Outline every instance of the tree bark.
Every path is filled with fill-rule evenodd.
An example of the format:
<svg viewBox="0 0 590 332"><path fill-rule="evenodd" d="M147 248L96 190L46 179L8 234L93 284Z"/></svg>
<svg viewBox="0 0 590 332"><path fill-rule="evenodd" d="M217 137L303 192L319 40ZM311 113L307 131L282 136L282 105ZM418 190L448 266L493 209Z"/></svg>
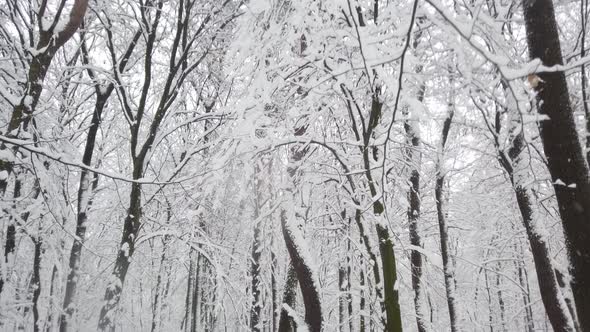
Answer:
<svg viewBox="0 0 590 332"><path fill-rule="evenodd" d="M303 234L296 224L296 220L297 216L295 211L288 211L283 207L280 215L282 232L289 255L301 289L305 310L305 321L310 331L315 332L321 331L323 322L322 310L320 296L319 284L316 273L311 266L312 262L308 261L309 257L309 250L305 247ZM300 175L299 164L308 151L308 147L301 147L295 146L291 149L290 164L287 170L293 186L287 190L291 198L291 202L292 206L296 206L297 199L296 194ZM304 124L299 126L295 127L294 134L298 137L303 136L307 130L307 125ZM302 41L302 50L304 47L304 41Z"/></svg>
<svg viewBox="0 0 590 332"><path fill-rule="evenodd" d="M450 256L450 248L448 228L446 217L446 213L444 209L444 194L445 172L443 169L444 157L444 151L447 140L454 115L454 104L451 100L449 104L449 109L443 125L441 140L438 153L436 166L435 196L440 238L441 253L443 264L443 269L448 311L449 311L450 327L451 331L454 332L458 330L458 312L457 308L454 282L455 278L452 264Z"/></svg>
<svg viewBox="0 0 590 332"><path fill-rule="evenodd" d="M530 189L525 186L528 178L526 161L528 157L524 155L525 151L525 136L519 120L510 120L509 127L511 143L507 153L500 149L496 138L495 143L498 153L498 159L508 176L514 191L533 257L541 296L547 315L555 331L574 331L575 329L572 318L568 311L556 277L548 244L539 231L534 225L540 221L536 220L534 203ZM500 124L499 119L499 112L496 116L496 131L495 136L499 135ZM509 119L516 117L514 108L508 105ZM514 98L508 98L509 102L514 104Z"/></svg>
<svg viewBox="0 0 590 332"><path fill-rule="evenodd" d="M560 214L562 220L571 263L572 289L577 308L580 327L584 331L590 331L590 230L588 224L590 217L590 183L589 172L577 133L564 72L558 71L536 74L541 80L533 87L537 93L537 104L538 112L550 118L540 122L540 134L554 187ZM539 58L545 66L563 65L563 61L553 4L552 0L523 0L524 17L530 59Z"/></svg>
<svg viewBox="0 0 590 332"><path fill-rule="evenodd" d="M271 331L276 331L278 328L279 315L279 311L277 307L278 302L277 281L276 275L277 273L277 260L276 255L272 246L272 239L271 241L271 293L272 305L271 309L272 317L272 322ZM273 238L274 240L274 235Z"/></svg>
<svg viewBox="0 0 590 332"><path fill-rule="evenodd" d="M410 176L409 178L410 188L407 194L409 205L407 213L409 224L409 231L410 243L416 247L422 247L422 242L418 231L420 215L420 175L419 171L420 163L420 137L418 133L410 122L406 119L404 126L406 132L407 140L410 145L407 149L407 154L406 158L410 169ZM412 277L412 287L414 291L414 302L416 313L416 320L418 331L423 332L427 331L423 310L424 300L421 282L423 270L422 254L417 250L411 250L410 258Z"/></svg>
<svg viewBox="0 0 590 332"><path fill-rule="evenodd" d="M41 292L40 272L41 266L41 256L42 242L41 237L36 237L38 238L33 238L34 246L33 272L31 280L31 286L33 290L32 296L32 300L33 306L32 305L33 317L33 332L39 332L41 329L39 319L39 299Z"/></svg>
<svg viewBox="0 0 590 332"><path fill-rule="evenodd" d="M294 309L296 302L296 297L297 275L293 267L290 263L287 274L287 277L284 288L283 293L282 303ZM296 327L294 319L290 317L289 312L281 305L281 310L279 322L278 327L278 332L294 332Z"/></svg>
<svg viewBox="0 0 590 332"><path fill-rule="evenodd" d="M106 289L104 297L104 304L100 312L98 327L99 331L114 331L115 328L114 321L115 310L119 303L123 285L131 262L131 258L135 249L135 240L139 231L141 214L141 184L134 182L131 186L130 201L130 205L125 219L123 233L114 268ZM139 179L141 172L136 164L134 174L134 179Z"/></svg>
<svg viewBox="0 0 590 332"><path fill-rule="evenodd" d="M301 247L300 242L303 238L301 232L289 217L284 209L281 213L281 223L285 242L291 261L299 282L305 309L305 321L308 326L310 331L315 332L320 332L322 329L323 318L319 291L317 277L314 270L310 266L310 262L306 261L306 256L309 252L305 253L306 248Z"/></svg>
<svg viewBox="0 0 590 332"><path fill-rule="evenodd" d="M254 332L261 332L261 315L262 307L260 271L261 267L260 263L261 255L261 238L260 240L261 232L260 227L261 223L258 221L254 230L254 238L252 243L251 260L251 284L252 300L250 312L250 329ZM257 219L259 214L257 210L255 214L255 219ZM258 210L258 205L255 209Z"/></svg>

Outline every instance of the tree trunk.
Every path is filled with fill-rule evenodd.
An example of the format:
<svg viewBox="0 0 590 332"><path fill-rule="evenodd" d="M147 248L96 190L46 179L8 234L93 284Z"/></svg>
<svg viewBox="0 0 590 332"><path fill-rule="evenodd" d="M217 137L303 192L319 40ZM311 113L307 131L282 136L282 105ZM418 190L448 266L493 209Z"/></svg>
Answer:
<svg viewBox="0 0 590 332"><path fill-rule="evenodd" d="M349 218L348 228L349 230L349 234L347 242L347 254L346 269L347 285L346 289L347 293L347 298L346 296L347 302L349 331L352 332L353 330L353 319L352 321L353 312L352 286L351 284L352 280L351 276L352 272L352 258L350 230L351 230L351 218Z"/></svg>
<svg viewBox="0 0 590 332"><path fill-rule="evenodd" d="M274 234L271 240L271 291L272 305L271 309L272 315L272 322L271 331L276 331L278 328L279 315L277 305L278 301L277 282L276 274L277 276L277 258L272 245L274 238Z"/></svg>
<svg viewBox="0 0 590 332"><path fill-rule="evenodd" d="M376 227L383 269L384 289L384 302L387 319L385 327L387 331L394 332L401 332L402 328L401 313L399 303L399 297L397 287L397 274L395 257L393 243L388 230L385 225L378 223Z"/></svg>
<svg viewBox="0 0 590 332"><path fill-rule="evenodd" d="M444 121L437 159L436 166L435 196L440 238L441 254L442 258L448 311L449 311L450 327L451 331L454 332L458 330L458 321L457 299L455 295L454 273L450 255L450 248L448 228L446 218L446 214L444 210L444 192L445 174L443 169L444 157L444 151L447 140L454 115L454 102L450 101L447 115Z"/></svg>
<svg viewBox="0 0 590 332"><path fill-rule="evenodd" d="M130 206L124 224L123 235L114 268L106 289L104 297L104 304L100 312L98 327L99 331L114 331L115 327L114 317L116 313L116 309L120 301L123 286L135 248L135 240L138 234L140 224L141 212L141 184L135 182L131 185L130 202ZM134 178L138 179L142 177L138 175L137 167L134 173Z"/></svg>
<svg viewBox="0 0 590 332"><path fill-rule="evenodd" d="M162 252L160 259L160 264L157 279L156 287L154 291L155 293L153 304L151 331L153 332L157 331L161 325L162 307L162 302L164 301L163 282L163 278L165 274L167 278L168 273L166 263L166 252L169 239L168 234L164 238Z"/></svg>
<svg viewBox="0 0 590 332"><path fill-rule="evenodd" d="M360 301L359 306L360 310L359 329L360 332L365 332L366 330L365 314L366 306L366 295L367 291L365 275L364 270L364 265L363 262L360 266L360 273L359 271L360 277L359 285L360 291ZM362 255L361 258L362 260Z"/></svg>
<svg viewBox="0 0 590 332"><path fill-rule="evenodd" d="M41 266L41 257L42 241L40 237L33 239L34 243L34 251L33 268L33 272L31 280L31 286L33 290L32 298L33 308L32 307L33 315L33 331L38 332L41 330L39 318L39 299L41 291L40 272Z"/></svg>
<svg viewBox="0 0 590 332"><path fill-rule="evenodd" d="M297 216L294 210L288 212L284 207L280 213L282 233L289 255L301 289L305 310L305 321L310 331L315 332L321 331L323 322L322 309L321 305L319 284L316 273L312 266L312 262L308 261L310 253L306 246L303 234L296 224L296 220ZM293 186L287 191L291 198L290 204L296 207L299 178L299 169L298 164L303 158L308 151L307 147L299 147L295 146L291 150L290 164L287 170ZM295 136L299 137L304 135L308 126L304 124L295 128L294 132Z"/></svg>
<svg viewBox="0 0 590 332"><path fill-rule="evenodd" d="M67 278L63 307L63 313L60 322L60 332L64 332L68 331L68 323L75 311L73 304L75 300L77 288L77 284L80 274L80 262L83 246L84 239L86 235L88 216L88 212L92 204L92 187L95 187L97 179L94 179L94 184L91 185L91 178L92 174L86 169L81 170L78 192L78 210L76 224L76 235L70 252L69 265L70 271ZM82 163L87 166L91 166L96 139L103 111L110 93L104 95L97 92L97 98L86 142ZM112 84L107 91L112 91Z"/></svg>
<svg viewBox="0 0 590 332"><path fill-rule="evenodd" d="M286 305L291 308L295 309L296 300L296 296L297 276L293 266L290 264L287 274L287 278L284 286L282 303L285 304L281 308L280 318L278 326L278 332L294 332L296 327L295 322L291 316L290 318L289 312L283 307Z"/></svg>
<svg viewBox="0 0 590 332"><path fill-rule="evenodd" d="M256 224L254 231L254 236L251 254L251 284L252 300L250 312L250 330L254 332L261 332L261 313L262 309L261 286L260 264L261 254L261 231L260 227L261 223L259 220ZM255 214L255 219L257 219L259 214L257 210ZM258 205L255 209L258 210Z"/></svg>
<svg viewBox="0 0 590 332"><path fill-rule="evenodd" d="M383 306L386 316L385 327L388 332L397 332L402 331L401 311L400 311L398 290L396 285L397 281L397 272L393 241L389 230L388 225L384 224L383 215L385 209L381 199L378 198L377 187L370 166L369 147L370 139L374 130L379 123L382 113L382 102L380 99L380 89L377 89L372 96L372 103L368 128L364 135L364 146L363 153L364 171L371 196L374 201L372 204L375 221L375 227L379 243L379 247L383 276ZM374 152L372 158L377 157Z"/></svg>
<svg viewBox="0 0 590 332"><path fill-rule="evenodd" d="M344 266L340 266L338 272L338 278L339 292L338 301L339 305L338 308L338 331L345 331L346 315L345 316L347 296L346 291L346 269Z"/></svg>
<svg viewBox="0 0 590 332"><path fill-rule="evenodd" d="M562 220L571 263L572 287L581 329L590 332L590 231L587 224L590 219L590 183L589 172L577 134L564 71L538 73L540 80L534 87L537 94L537 107L540 114L547 115L550 120L540 121L540 132L549 169L554 185L559 210ZM552 0L524 0L523 5L528 47L531 59L539 58L546 67L563 64L562 54Z"/></svg>
<svg viewBox="0 0 590 332"><path fill-rule="evenodd" d="M320 332L322 328L322 314L319 290L319 286L315 272L306 259L310 253L306 248L302 247L303 236L298 228L294 223L293 216L289 217L284 209L281 213L281 224L284 238L291 261L299 282L305 308L305 321L308 326L310 331L315 332Z"/></svg>
<svg viewBox="0 0 590 332"><path fill-rule="evenodd" d="M412 145L407 150L407 161L411 170L409 179L410 187L407 195L409 204L407 215L409 223L409 229L410 243L416 247L422 247L422 242L419 234L418 227L420 216L420 175L419 171L420 161L420 138L417 131L413 127L411 123L407 120L404 124L408 142ZM417 250L411 250L410 258L412 277L412 287L414 291L414 302L415 306L417 327L419 332L425 332L427 329L423 310L424 300L421 282L423 271L422 254Z"/></svg>
<svg viewBox="0 0 590 332"><path fill-rule="evenodd" d="M499 161L508 175L514 191L533 257L542 300L548 317L555 331L575 331L573 320L567 309L554 271L551 255L548 244L540 232L535 226L538 221L535 215L534 203L530 190L526 186L528 177L527 170L528 166L525 162L530 159L525 154L525 137L519 121L513 119L510 124L511 145L507 154L499 149L498 144L496 143L499 153ZM509 108L508 112L517 112ZM509 119L517 115L510 114Z"/></svg>

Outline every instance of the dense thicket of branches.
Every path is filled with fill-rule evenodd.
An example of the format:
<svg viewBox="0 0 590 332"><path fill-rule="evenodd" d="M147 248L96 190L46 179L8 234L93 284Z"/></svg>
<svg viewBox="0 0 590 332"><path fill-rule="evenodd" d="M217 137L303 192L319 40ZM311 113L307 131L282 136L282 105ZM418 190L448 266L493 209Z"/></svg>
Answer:
<svg viewBox="0 0 590 332"><path fill-rule="evenodd" d="M206 0L6 0L0 8L0 330L67 331L286 331L586 331L590 329L590 176L588 157L590 118L587 96L587 1L542 0L478 1L422 0L377 1Z"/></svg>

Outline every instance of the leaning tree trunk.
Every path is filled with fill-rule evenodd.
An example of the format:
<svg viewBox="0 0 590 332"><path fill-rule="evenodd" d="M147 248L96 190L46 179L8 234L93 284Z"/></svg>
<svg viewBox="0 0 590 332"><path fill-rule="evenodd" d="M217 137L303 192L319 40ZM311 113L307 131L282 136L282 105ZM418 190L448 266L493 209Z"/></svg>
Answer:
<svg viewBox="0 0 590 332"><path fill-rule="evenodd" d="M537 107L540 114L547 115L550 119L540 122L540 131L549 170L553 182L560 214L562 220L571 263L572 289L577 308L580 328L584 331L590 331L590 230L587 225L590 220L590 183L589 172L577 133L564 71L538 73L538 79L533 76L531 81L537 94ZM563 65L563 61L553 4L551 0L523 0L524 15L529 53L532 59L539 58L545 66Z"/></svg>
<svg viewBox="0 0 590 332"><path fill-rule="evenodd" d="M302 246L304 240L302 232L295 224L293 219L294 215L288 216L286 211L281 211L281 224L285 241L289 255L299 283L303 299L305 310L305 321L311 332L320 332L322 329L322 314L319 290L319 283L317 279L316 271L312 268L311 263L307 259L309 256L309 252L306 248Z"/></svg>
<svg viewBox="0 0 590 332"><path fill-rule="evenodd" d="M535 269L543 303L552 326L555 331L575 331L574 323L572 318L568 311L567 306L562 294L553 268L552 259L548 244L540 231L534 225L539 222L536 217L533 202L532 195L529 189L525 187L526 183L526 174L520 174L526 171L527 165L522 164L529 159L522 156L524 149L524 135L521 128L512 128L520 131L512 140L512 145L509 150L508 155L500 152L500 162L508 174L513 187L518 205L526 231L535 265Z"/></svg>
<svg viewBox="0 0 590 332"><path fill-rule="evenodd" d="M289 255L298 280L303 298L305 310L305 321L311 332L317 332L321 331L323 321L318 276L312 265L313 263L308 260L310 253L306 246L303 234L296 224L296 211L291 207L288 212L286 208L283 208L280 215L282 232ZM290 203L294 206L297 201L297 193L300 173L298 165L307 152L308 148L294 146L291 151L291 164L288 168L287 171L291 180L291 188L287 191L291 199ZM296 127L295 132L296 138L304 135L307 129L306 124Z"/></svg>
<svg viewBox="0 0 590 332"><path fill-rule="evenodd" d="M440 238L441 254L443 262L443 268L448 310L449 310L450 326L451 331L454 332L458 330L458 320L457 299L455 293L455 278L450 257L450 245L448 227L446 219L446 215L444 209L444 192L445 174L443 169L444 157L444 150L448 137L454 113L454 102L450 101L447 115L443 124L442 134L437 159L436 168L435 196Z"/></svg>

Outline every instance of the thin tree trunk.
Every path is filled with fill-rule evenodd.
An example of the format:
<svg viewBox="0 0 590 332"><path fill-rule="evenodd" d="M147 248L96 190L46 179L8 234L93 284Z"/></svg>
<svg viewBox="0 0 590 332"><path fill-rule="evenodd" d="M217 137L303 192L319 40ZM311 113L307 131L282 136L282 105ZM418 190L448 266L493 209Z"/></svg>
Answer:
<svg viewBox="0 0 590 332"><path fill-rule="evenodd" d="M274 236L272 234L271 245L271 288L272 308L271 306L272 314L272 322L271 331L275 331L278 329L279 313L277 306L278 302L277 279L276 277L277 273L277 258L273 248Z"/></svg>
<svg viewBox="0 0 590 332"><path fill-rule="evenodd" d="M47 313L47 321L45 329L46 332L55 331L53 324L55 318L59 317L59 312L57 309L58 305L55 303L57 283L58 283L58 272L57 265L54 265L52 271L51 276L49 298L49 309Z"/></svg>
<svg viewBox="0 0 590 332"><path fill-rule="evenodd" d="M493 329L494 324L493 319L494 315L493 312L492 299L490 290L488 274L487 270L484 270L484 275L486 291L487 291L488 303L488 309L489 313L488 316L488 320L490 331L490 332L494 332L494 327Z"/></svg>
<svg viewBox="0 0 590 332"><path fill-rule="evenodd" d="M407 215L409 222L409 229L410 243L416 247L422 247L422 242L419 234L418 227L420 216L420 175L419 171L420 161L420 138L418 133L413 126L407 119L404 125L408 142L412 145L407 150L407 159L410 169L410 188L407 195L409 204ZM411 250L410 258L412 277L412 287L414 291L414 302L415 306L417 327L419 332L425 332L427 329L423 310L424 300L421 282L423 271L422 254L417 250Z"/></svg>
<svg viewBox="0 0 590 332"><path fill-rule="evenodd" d="M9 279L9 267L12 266L12 259L15 251L16 245L16 227L15 222L12 215L8 217L9 223L7 227L5 243L4 254L4 260L3 267L4 271L0 271L0 296L4 288L5 281L4 280L4 275ZM13 204L12 209L16 211L16 199L20 197L21 185L21 180L15 177L15 182L13 194Z"/></svg>
<svg viewBox="0 0 590 332"><path fill-rule="evenodd" d="M192 299L191 295L193 291L193 286L194 282L193 280L195 273L194 274L195 266L195 261L193 257L195 251L192 247L189 250L189 269L187 277L187 289L185 299L185 311L182 323L181 324L181 329L184 329L186 331L190 331L191 327L191 317Z"/></svg>
<svg viewBox="0 0 590 332"><path fill-rule="evenodd" d="M204 265L200 252L196 251L197 256L196 261L196 265L195 274L193 280L192 293L188 295L191 296L190 326L190 332L195 332L204 324L201 324L201 317L203 302L201 297L201 293L203 292L201 285L201 281L203 275L206 275L206 268Z"/></svg>
<svg viewBox="0 0 590 332"><path fill-rule="evenodd" d="M345 331L346 315L345 315L347 295L346 292L346 269L344 266L340 266L338 270L338 277L339 293L338 300L339 304L338 309L338 319L339 325L338 331Z"/></svg>
<svg viewBox="0 0 590 332"><path fill-rule="evenodd" d="M88 216L88 212L92 204L91 194L92 190L91 179L92 175L88 170L82 168L80 179L78 193L78 210L76 224L76 235L70 252L69 265L70 271L67 278L65 293L63 304L63 313L60 322L60 331L64 332L68 331L68 323L75 311L74 303L77 289L77 284L80 274L80 262L83 246L83 242L86 235ZM84 165L91 166L92 159L97 135L101 119L102 113L109 95L103 95L98 93L90 128L87 137L86 144L82 161ZM96 177L93 182L96 183Z"/></svg>
<svg viewBox="0 0 590 332"><path fill-rule="evenodd" d="M444 206L445 199L444 194L445 173L443 169L444 157L444 149L449 135L450 129L454 115L454 103L451 99L449 103L449 107L447 115L444 121L437 159L436 166L435 197L440 237L441 254L443 263L443 269L447 301L447 305L449 313L450 325L451 332L456 332L458 329L458 314L455 291L455 278L452 264L450 256L450 248L448 228Z"/></svg>
<svg viewBox="0 0 590 332"><path fill-rule="evenodd" d="M497 294L498 302L500 310L500 316L502 328L502 331L506 332L507 331L506 327L505 310L505 304L504 302L500 279L500 274L496 272L496 280ZM498 263L498 267L497 270L498 272L502 270L501 265L501 263Z"/></svg>
<svg viewBox="0 0 590 332"><path fill-rule="evenodd" d="M359 303L360 310L360 315L359 328L360 332L365 332L366 330L366 324L365 319L366 311L365 313L366 307L366 296L367 290L364 269L364 264L363 262L360 266L360 280L359 284L360 288L360 305ZM361 258L362 260L362 255Z"/></svg>
<svg viewBox="0 0 590 332"><path fill-rule="evenodd" d="M33 289L33 295L32 299L33 305L33 331L38 332L41 330L39 318L39 299L41 291L40 272L41 266L41 257L42 241L40 237L34 239L34 249L33 272L31 282L31 286Z"/></svg>
<svg viewBox="0 0 590 332"><path fill-rule="evenodd" d="M587 226L590 219L590 180L588 167L578 137L564 71L537 73L538 79L532 76L531 81L537 94L538 113L549 116L549 120L540 122L540 133L555 191L559 210L562 220L571 263L572 289L577 309L580 327L584 331L590 331L590 231ZM524 16L528 47L531 59L539 58L546 67L563 64L561 49L552 0L538 0L534 1L523 1Z"/></svg>
<svg viewBox="0 0 590 332"><path fill-rule="evenodd" d="M524 263L522 256L523 255L519 255L518 259L515 264L517 271L519 283L522 289L523 289L522 294L523 305L525 309L525 324L528 332L534 332L534 320L532 312L530 297L528 290L529 289L527 276L525 275ZM518 246L520 253L522 253L522 247ZM514 250L517 250L516 245Z"/></svg>
<svg viewBox="0 0 590 332"><path fill-rule="evenodd" d="M368 125L369 129L364 136L364 146L363 153L364 171L370 192L371 196L374 200L372 204L375 221L375 226L379 247L383 276L383 305L386 316L385 327L387 331L394 332L402 331L402 325L398 291L396 287L397 277L397 272L393 241L388 226L384 223L383 216L385 209L381 199L378 198L377 187L370 167L369 146L370 139L374 130L379 123L382 113L382 102L379 98L380 91L377 89L372 97L372 105ZM373 158L377 155L374 153Z"/></svg>
<svg viewBox="0 0 590 332"><path fill-rule="evenodd" d="M156 332L161 324L161 318L163 294L162 293L163 274L167 274L166 260L166 256L167 244L169 240L169 235L164 237L162 252L160 259L160 264L157 279L156 287L154 291L155 293L153 304L151 331Z"/></svg>
<svg viewBox="0 0 590 332"><path fill-rule="evenodd" d="M352 271L352 267L351 237L350 230L351 232L351 218L349 218L348 229L349 231L347 243L347 256L346 269L347 285L346 289L347 293L347 305L348 313L349 331L352 332L353 330L353 309L352 286L351 284L352 280L351 275Z"/></svg>
<svg viewBox="0 0 590 332"><path fill-rule="evenodd" d="M254 231L254 235L251 254L251 284L252 300L250 312L250 329L254 332L261 332L261 314L262 310L261 287L261 278L260 271L261 267L260 262L262 252L261 243L261 230L260 228L261 222L257 221ZM256 204L256 212L253 219L257 219L259 215L258 204Z"/></svg>

